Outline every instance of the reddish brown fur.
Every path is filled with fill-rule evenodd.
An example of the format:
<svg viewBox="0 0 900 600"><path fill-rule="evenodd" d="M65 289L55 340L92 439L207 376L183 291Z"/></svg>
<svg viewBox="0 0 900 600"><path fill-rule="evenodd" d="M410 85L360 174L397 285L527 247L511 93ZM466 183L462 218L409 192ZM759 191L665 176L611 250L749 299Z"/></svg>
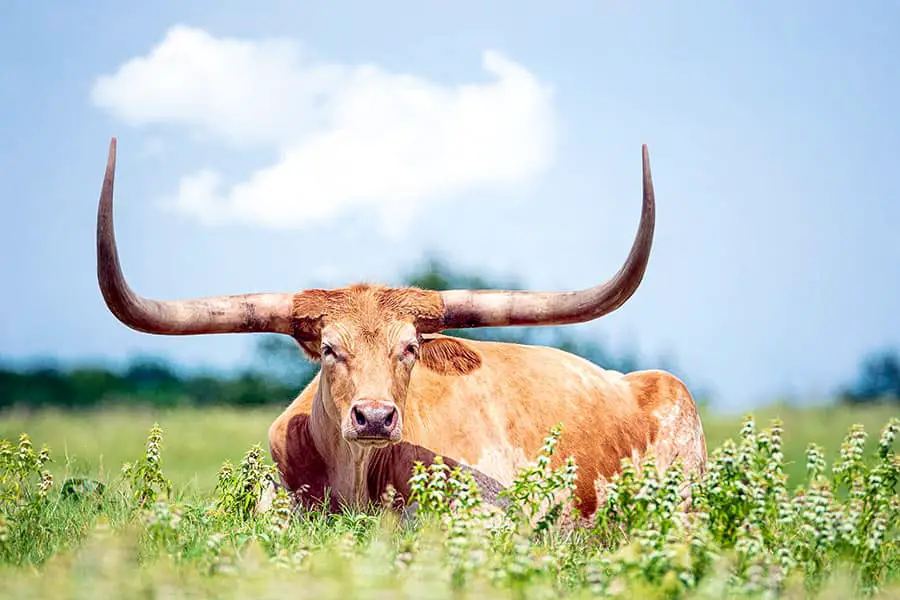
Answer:
<svg viewBox="0 0 900 600"><path fill-rule="evenodd" d="M419 335L419 359L412 365L399 352L417 322L440 314L440 295L423 290L356 286L339 290L306 292L295 297L295 317L302 347L313 359L320 359L319 335L339 340L348 359L338 362L323 361L323 370L271 426L269 436L272 454L284 483L293 490L302 483L310 484L310 498L321 499L325 486L346 503L370 501L389 483L405 496L413 459L430 459L433 453L473 466L479 473L507 485L518 468L533 458L551 428L562 421L563 434L554 459L556 465L571 454L578 464L577 496L583 516L593 515L599 503L597 488L620 469L621 459L654 451L660 468L679 458L687 471L703 471L707 451L697 410L689 391L674 375L661 371L641 371L625 375L605 370L581 358L554 348ZM402 414L403 443L381 448L362 450L341 437L342 425L353 399L365 396L394 401Z"/></svg>
<svg viewBox="0 0 900 600"><path fill-rule="evenodd" d="M480 368L482 364L480 354L467 347L465 343L450 337L429 338L422 348L420 362L422 366L434 372L452 376L468 374Z"/></svg>
<svg viewBox="0 0 900 600"><path fill-rule="evenodd" d="M439 322L443 316L443 304L437 292L412 288L393 288L358 284L347 288L330 290L316 289L306 290L294 296L293 319L298 340L316 340L325 320L335 321L350 320L363 331L373 332L380 328L386 319L402 320L411 323L428 323ZM319 358L315 344L304 343L303 348L314 358Z"/></svg>

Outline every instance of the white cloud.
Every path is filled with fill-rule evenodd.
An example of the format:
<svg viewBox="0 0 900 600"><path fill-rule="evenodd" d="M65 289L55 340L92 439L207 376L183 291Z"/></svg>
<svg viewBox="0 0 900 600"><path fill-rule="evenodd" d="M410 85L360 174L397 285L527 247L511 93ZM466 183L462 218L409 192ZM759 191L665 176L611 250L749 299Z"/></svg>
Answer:
<svg viewBox="0 0 900 600"><path fill-rule="evenodd" d="M377 210L386 234L399 234L427 204L445 201L462 192L494 190L526 184L547 169L554 159L556 134L552 89L523 67L495 51L484 51L481 66L491 77L489 82L447 86L414 75L391 73L372 65L342 65L323 62L304 53L296 41L275 39L257 41L215 37L199 29L175 25L148 54L125 62L114 74L98 77L92 90L92 102L132 126L174 125L239 148L261 148L277 151L278 161L251 174L247 179L228 188L216 171L204 170L183 176L174 199L174 207L209 224L237 221L275 228L300 228L324 222L356 208L369 207Z"/></svg>
<svg viewBox="0 0 900 600"><path fill-rule="evenodd" d="M142 149L141 150L141 154L143 157L150 158L156 157L164 154L165 150L165 143L160 137L149 137L144 140Z"/></svg>

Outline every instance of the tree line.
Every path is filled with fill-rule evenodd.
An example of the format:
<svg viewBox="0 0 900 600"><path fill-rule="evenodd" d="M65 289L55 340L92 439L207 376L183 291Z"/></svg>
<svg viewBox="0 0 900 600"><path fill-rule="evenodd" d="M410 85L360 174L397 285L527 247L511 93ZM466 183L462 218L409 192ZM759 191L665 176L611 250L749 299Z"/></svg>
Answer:
<svg viewBox="0 0 900 600"><path fill-rule="evenodd" d="M99 366L84 366L65 369L47 365L16 369L0 366L0 410L14 406L30 408L57 407L70 409L87 408L120 403L160 406L199 405L251 406L269 404L285 405L314 377L318 367L306 359L295 342L284 336L266 334L257 336L253 363L234 374L194 373L185 374L165 359L154 357L137 357L120 370ZM445 331L461 338L502 341L553 346L572 352L604 367L624 372L651 367L670 369L685 381L701 402L704 394L700 386L673 365L658 360L646 365L635 352L612 351L597 338L575 334L570 327L518 327ZM900 398L900 357L894 350L884 350L867 357L862 361L857 379L838 388L840 400L857 403ZM430 257L402 278L405 284L432 290L461 289L522 289L518 282L457 271L438 258Z"/></svg>

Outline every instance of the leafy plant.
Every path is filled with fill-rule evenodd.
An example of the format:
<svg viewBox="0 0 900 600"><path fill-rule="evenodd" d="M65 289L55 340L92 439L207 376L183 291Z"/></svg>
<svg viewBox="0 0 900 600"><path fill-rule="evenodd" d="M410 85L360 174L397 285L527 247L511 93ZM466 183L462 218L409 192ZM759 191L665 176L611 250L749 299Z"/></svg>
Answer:
<svg viewBox="0 0 900 600"><path fill-rule="evenodd" d="M470 472L437 459L430 465L417 464L409 480L418 515L411 527L397 527L394 515L376 507L368 512L295 509L289 494L276 486L268 504L259 501L274 488L275 471L258 444L251 446L237 466L224 462L214 495L187 502L178 496L162 470L162 430L157 424L149 431L145 454L123 468L124 478L99 498L88 485L57 491L46 468L50 450L35 451L24 433L17 445L0 442L0 562L6 586L44 597L57 591L43 587L57 570L93 591L99 576L88 565L117 561L115 569L102 571L118 589L130 581L142 582L132 595L170 594L171 566L176 564L179 584L191 593L235 597L303 592L315 597L576 597L809 597L831 589L839 597L900 590L900 503L896 492L900 463L893 448L900 422L893 418L884 427L874 451L866 455L867 432L860 426L850 427L838 457L829 466L819 446L808 447L806 479L791 490L784 472L783 429L779 420L760 431L752 417L746 417L738 435L712 451L704 474L687 479L677 463L661 473L651 452L636 464L627 458L608 483L593 523L585 526L573 498L579 470L572 458L557 456L562 427L552 428L533 462L523 467L502 495L509 502L501 508L483 502ZM68 552L68 560L51 559Z"/></svg>

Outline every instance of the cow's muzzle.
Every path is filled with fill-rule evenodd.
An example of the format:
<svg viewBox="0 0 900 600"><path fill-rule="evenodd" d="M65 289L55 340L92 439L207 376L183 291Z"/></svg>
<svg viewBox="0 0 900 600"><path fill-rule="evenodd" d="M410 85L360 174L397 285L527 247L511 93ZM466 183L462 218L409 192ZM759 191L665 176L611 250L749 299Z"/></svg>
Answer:
<svg viewBox="0 0 900 600"><path fill-rule="evenodd" d="M365 400L355 403L350 409L350 429L345 437L349 440L365 444L380 444L399 441L401 434L401 419L399 411L394 403L378 401Z"/></svg>

